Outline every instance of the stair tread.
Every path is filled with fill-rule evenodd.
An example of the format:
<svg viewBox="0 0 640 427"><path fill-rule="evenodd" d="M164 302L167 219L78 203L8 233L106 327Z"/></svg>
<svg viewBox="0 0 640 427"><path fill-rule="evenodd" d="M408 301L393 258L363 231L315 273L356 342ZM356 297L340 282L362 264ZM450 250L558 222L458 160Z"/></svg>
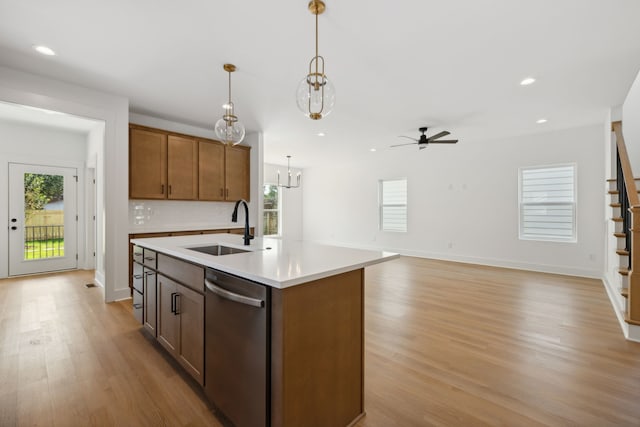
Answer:
<svg viewBox="0 0 640 427"><path fill-rule="evenodd" d="M628 288L621 288L620 293L623 297L628 298Z"/></svg>
<svg viewBox="0 0 640 427"><path fill-rule="evenodd" d="M611 220L615 222L623 222L623 218L621 217L612 217Z"/></svg>
<svg viewBox="0 0 640 427"><path fill-rule="evenodd" d="M626 313L624 314L625 322L627 323L635 325L640 325L640 321L636 320L634 320L630 319L628 313Z"/></svg>
<svg viewBox="0 0 640 427"><path fill-rule="evenodd" d="M614 208L618 208L622 206L621 205L620 203L612 203L611 202L610 207Z"/></svg>
<svg viewBox="0 0 640 427"><path fill-rule="evenodd" d="M614 194L619 194L619 191L617 190L610 190L609 189L608 194L616 195Z"/></svg>
<svg viewBox="0 0 640 427"><path fill-rule="evenodd" d="M628 276L629 274L629 270L625 268L620 268L618 271L618 273L624 276Z"/></svg>
<svg viewBox="0 0 640 427"><path fill-rule="evenodd" d="M618 180L615 178L610 178L605 181L607 182L615 182ZM633 179L635 180L640 180L639 176L638 178L637 176L636 178Z"/></svg>
<svg viewBox="0 0 640 427"><path fill-rule="evenodd" d="M624 255L628 256L629 254L629 252L627 250L623 249L620 249L616 250L616 252L618 255Z"/></svg>
<svg viewBox="0 0 640 427"><path fill-rule="evenodd" d="M613 233L614 236L620 238L624 238L626 237L626 233L620 232L617 232Z"/></svg>

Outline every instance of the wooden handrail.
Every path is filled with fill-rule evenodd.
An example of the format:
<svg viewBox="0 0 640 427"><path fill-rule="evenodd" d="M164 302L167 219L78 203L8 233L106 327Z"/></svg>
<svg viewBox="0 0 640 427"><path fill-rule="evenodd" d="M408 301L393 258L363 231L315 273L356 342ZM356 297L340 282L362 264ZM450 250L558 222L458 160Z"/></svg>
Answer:
<svg viewBox="0 0 640 427"><path fill-rule="evenodd" d="M627 192L630 207L636 207L640 206L640 200L638 196L638 192L632 170L622 132L622 124L620 121L612 122L612 131L615 132L616 138L616 143L621 164L623 170L624 180Z"/></svg>

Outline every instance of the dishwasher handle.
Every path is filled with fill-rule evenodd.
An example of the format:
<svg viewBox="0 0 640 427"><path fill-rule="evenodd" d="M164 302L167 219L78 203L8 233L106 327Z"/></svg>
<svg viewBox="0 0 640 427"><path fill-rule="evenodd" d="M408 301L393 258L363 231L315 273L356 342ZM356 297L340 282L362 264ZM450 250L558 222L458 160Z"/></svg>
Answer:
<svg viewBox="0 0 640 427"><path fill-rule="evenodd" d="M218 286L214 283L209 280L210 279L205 279L205 284L208 290L209 290L222 298L243 304L252 306L260 308L264 307L265 303L263 300L249 297L232 292L224 289Z"/></svg>

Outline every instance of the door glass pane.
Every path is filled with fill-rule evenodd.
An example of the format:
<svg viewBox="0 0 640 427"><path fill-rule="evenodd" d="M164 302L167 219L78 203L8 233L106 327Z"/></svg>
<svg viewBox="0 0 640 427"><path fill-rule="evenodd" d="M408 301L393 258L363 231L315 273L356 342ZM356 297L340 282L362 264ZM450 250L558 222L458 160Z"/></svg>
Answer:
<svg viewBox="0 0 640 427"><path fill-rule="evenodd" d="M25 214L24 223L24 260L31 260L60 257L64 256L64 181L62 175L53 175L24 173L24 210Z"/></svg>
<svg viewBox="0 0 640 427"><path fill-rule="evenodd" d="M278 221L279 207L279 197L278 192L279 188L275 185L264 185L264 210L263 208L264 216L263 220L264 228L263 233L265 236L270 235L278 235L279 233L278 227L279 219Z"/></svg>

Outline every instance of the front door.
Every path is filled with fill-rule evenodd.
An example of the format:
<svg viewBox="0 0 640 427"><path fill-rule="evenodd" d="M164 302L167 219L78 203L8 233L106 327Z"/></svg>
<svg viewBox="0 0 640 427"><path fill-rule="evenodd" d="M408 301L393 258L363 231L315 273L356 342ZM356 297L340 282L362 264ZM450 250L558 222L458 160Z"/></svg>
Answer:
<svg viewBox="0 0 640 427"><path fill-rule="evenodd" d="M22 275L77 268L77 170L73 168L9 163L9 276Z"/></svg>

